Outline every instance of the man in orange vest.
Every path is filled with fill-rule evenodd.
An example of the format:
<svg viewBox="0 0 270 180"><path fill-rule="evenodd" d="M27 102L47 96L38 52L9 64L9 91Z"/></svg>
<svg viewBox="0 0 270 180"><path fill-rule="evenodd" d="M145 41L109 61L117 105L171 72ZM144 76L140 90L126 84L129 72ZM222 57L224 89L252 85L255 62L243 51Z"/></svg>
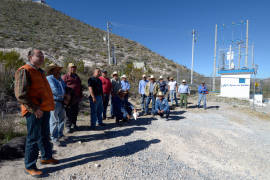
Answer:
<svg viewBox="0 0 270 180"><path fill-rule="evenodd" d="M38 157L39 149L41 153L41 164L57 164L59 160L57 160L52 157L52 146L50 142L50 132L49 127L50 111L54 110L54 101L52 92L43 70L40 68L44 62L44 55L40 50L36 49L29 50L28 56L29 62L23 66L18 69L15 74L15 95L18 101L21 105L21 110L22 116L26 117L27 123L27 132L25 152L25 172L30 175L34 177L41 177L43 174L43 172L37 168L36 164Z"/></svg>

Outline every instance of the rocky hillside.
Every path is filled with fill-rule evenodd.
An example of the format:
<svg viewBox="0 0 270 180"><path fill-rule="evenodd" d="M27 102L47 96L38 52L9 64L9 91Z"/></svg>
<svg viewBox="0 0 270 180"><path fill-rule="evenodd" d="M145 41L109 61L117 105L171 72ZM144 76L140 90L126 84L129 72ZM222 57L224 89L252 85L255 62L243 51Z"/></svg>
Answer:
<svg viewBox="0 0 270 180"><path fill-rule="evenodd" d="M94 67L99 66L106 66L107 58L107 46L103 39L104 36L106 36L106 32L97 28L93 27L78 20L70 17L50 7L29 1L9 0L0 0L0 48L3 49L17 48L16 50L25 54L26 50L31 47L38 47L45 51L46 53L55 57L61 61L67 59L83 60L86 66ZM188 76L190 71L185 67L177 64L153 52L139 43L113 34L111 37L112 42L115 46L116 50L116 57L119 64L125 64L128 62L135 62L133 61L145 62L147 69L157 75L172 75L176 76L176 70L179 70L181 78L189 79ZM201 76L195 73L195 76Z"/></svg>

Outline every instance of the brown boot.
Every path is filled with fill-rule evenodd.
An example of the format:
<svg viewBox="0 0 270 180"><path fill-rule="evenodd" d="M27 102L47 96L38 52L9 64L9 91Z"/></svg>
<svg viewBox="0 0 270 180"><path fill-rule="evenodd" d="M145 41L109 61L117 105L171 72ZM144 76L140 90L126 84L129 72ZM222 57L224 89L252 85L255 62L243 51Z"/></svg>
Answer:
<svg viewBox="0 0 270 180"><path fill-rule="evenodd" d="M44 173L40 170L36 169L25 169L25 173L31 175L33 177L37 178L41 178L41 177L43 174Z"/></svg>
<svg viewBox="0 0 270 180"><path fill-rule="evenodd" d="M50 164L54 165L59 163L59 160L57 160L53 158L52 158L48 160L41 160L40 163L44 165L46 164Z"/></svg>

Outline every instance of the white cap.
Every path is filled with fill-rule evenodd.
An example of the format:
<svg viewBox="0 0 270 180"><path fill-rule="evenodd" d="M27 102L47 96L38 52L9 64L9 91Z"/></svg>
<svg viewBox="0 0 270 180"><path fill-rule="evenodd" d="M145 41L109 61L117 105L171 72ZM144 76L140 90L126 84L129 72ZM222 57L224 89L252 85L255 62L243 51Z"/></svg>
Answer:
<svg viewBox="0 0 270 180"><path fill-rule="evenodd" d="M151 74L150 79L154 79L155 78L153 74L152 76Z"/></svg>
<svg viewBox="0 0 270 180"><path fill-rule="evenodd" d="M125 74L120 77L122 78L127 78L127 76Z"/></svg>
<svg viewBox="0 0 270 180"><path fill-rule="evenodd" d="M144 73L142 76L143 78L147 76L145 75Z"/></svg>
<svg viewBox="0 0 270 180"><path fill-rule="evenodd" d="M111 74L113 75L117 75L118 74L117 71L115 71Z"/></svg>
<svg viewBox="0 0 270 180"><path fill-rule="evenodd" d="M163 79L163 76L160 76L159 79Z"/></svg>
<svg viewBox="0 0 270 180"><path fill-rule="evenodd" d="M186 80L182 80L182 83L186 83Z"/></svg>

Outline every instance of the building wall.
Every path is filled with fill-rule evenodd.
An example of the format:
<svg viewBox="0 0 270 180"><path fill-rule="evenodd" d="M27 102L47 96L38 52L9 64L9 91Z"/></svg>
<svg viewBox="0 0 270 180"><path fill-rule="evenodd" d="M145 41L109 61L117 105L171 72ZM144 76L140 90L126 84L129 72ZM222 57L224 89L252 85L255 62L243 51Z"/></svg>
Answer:
<svg viewBox="0 0 270 180"><path fill-rule="evenodd" d="M249 99L250 97L250 81L251 75L249 74L238 74L236 75L221 75L221 94L219 95L226 97L236 98Z"/></svg>

